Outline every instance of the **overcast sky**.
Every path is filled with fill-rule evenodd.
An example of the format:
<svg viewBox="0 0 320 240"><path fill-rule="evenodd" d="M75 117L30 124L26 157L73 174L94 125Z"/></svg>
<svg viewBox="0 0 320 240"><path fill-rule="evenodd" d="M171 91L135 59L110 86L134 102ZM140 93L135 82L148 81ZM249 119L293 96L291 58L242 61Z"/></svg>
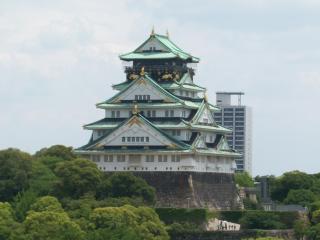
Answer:
<svg viewBox="0 0 320 240"><path fill-rule="evenodd" d="M147 0L143 1L63 0L20 0L0 0L0 149L14 147L30 152L55 144L64 144L69 146L78 147L88 142L90 133L82 129L82 125L103 118L103 111L95 108L95 104L110 97L114 92L111 88L112 84L122 82L125 78L118 54L131 51L145 40L149 35L153 24L157 33L164 33L168 27L170 34L170 38L186 51L201 58L195 78L196 83L208 88L209 99L215 103L215 91L245 91L243 102L253 108L253 175L272 174L279 175L286 171L297 169L311 173L320 171L319 148L320 124L320 0L271 0L185 1Z"/></svg>

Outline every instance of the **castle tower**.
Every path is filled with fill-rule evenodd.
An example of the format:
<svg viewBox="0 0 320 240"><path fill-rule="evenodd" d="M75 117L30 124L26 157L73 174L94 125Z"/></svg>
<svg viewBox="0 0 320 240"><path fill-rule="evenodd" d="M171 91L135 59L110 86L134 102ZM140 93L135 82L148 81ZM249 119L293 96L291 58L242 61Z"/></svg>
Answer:
<svg viewBox="0 0 320 240"><path fill-rule="evenodd" d="M233 173L236 167L235 158L241 156L229 147L226 137L230 130L219 125L213 120L214 113L221 111L207 100L206 89L194 83L195 68L200 59L185 52L171 41L168 34L164 35L155 34L153 30L148 39L132 52L119 56L124 63L125 81L112 87L119 92L112 97L95 105L105 111L105 117L98 121L85 125L84 128L92 131L92 136L88 144L77 149L77 153L94 161L101 170L108 172L119 171L142 172L166 172Z"/></svg>

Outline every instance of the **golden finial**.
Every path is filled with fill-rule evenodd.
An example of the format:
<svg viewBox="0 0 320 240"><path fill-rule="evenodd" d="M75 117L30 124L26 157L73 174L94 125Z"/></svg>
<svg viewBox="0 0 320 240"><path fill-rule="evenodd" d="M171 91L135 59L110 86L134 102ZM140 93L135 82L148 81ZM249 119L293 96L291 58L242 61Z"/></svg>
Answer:
<svg viewBox="0 0 320 240"><path fill-rule="evenodd" d="M154 26L153 25L152 30L150 36L154 36L155 34Z"/></svg>
<svg viewBox="0 0 320 240"><path fill-rule="evenodd" d="M132 112L133 115L137 115L139 111L138 110L138 106L135 104L133 109Z"/></svg>
<svg viewBox="0 0 320 240"><path fill-rule="evenodd" d="M207 90L205 90L204 95L204 101L207 102L208 102Z"/></svg>
<svg viewBox="0 0 320 240"><path fill-rule="evenodd" d="M167 38L169 38L169 32L167 28L166 33Z"/></svg>
<svg viewBox="0 0 320 240"><path fill-rule="evenodd" d="M145 75L144 66L141 68L140 75L143 76Z"/></svg>

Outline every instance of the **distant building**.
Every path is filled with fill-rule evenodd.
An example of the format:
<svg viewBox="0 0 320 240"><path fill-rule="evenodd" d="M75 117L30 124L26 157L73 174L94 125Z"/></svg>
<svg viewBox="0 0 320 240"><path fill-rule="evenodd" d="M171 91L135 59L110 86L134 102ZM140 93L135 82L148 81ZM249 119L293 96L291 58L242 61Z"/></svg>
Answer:
<svg viewBox="0 0 320 240"><path fill-rule="evenodd" d="M236 159L237 171L247 171L250 175L252 171L252 123L251 108L247 106L241 105L241 96L245 94L242 92L216 92L216 104L221 110L221 112L214 112L214 118L217 124L221 125L232 130L232 132L227 135L227 140L230 147L238 152L242 154L242 156ZM231 98L233 95L238 97L238 100L236 104L232 103Z"/></svg>

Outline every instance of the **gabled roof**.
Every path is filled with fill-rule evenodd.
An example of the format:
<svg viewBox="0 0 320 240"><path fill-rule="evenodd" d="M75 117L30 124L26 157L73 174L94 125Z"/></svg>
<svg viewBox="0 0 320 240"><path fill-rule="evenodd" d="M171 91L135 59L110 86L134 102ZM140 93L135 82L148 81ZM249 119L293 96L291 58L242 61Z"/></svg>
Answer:
<svg viewBox="0 0 320 240"><path fill-rule="evenodd" d="M115 131L116 131L122 127L126 126L128 124L131 126L135 124L139 125L140 126L139 124L145 125L149 128L150 128L154 129L157 133L169 142L170 142L170 145L167 145L168 149L185 150L190 149L190 146L181 141L179 141L169 135L160 129L155 126L149 121L141 115L138 113L136 114L135 114L130 118L125 121L124 121L116 127L110 132L109 132L103 136L94 141L89 142L88 144L84 146L79 148L79 150L97 150L100 148L103 141L105 139L109 136L115 133Z"/></svg>
<svg viewBox="0 0 320 240"><path fill-rule="evenodd" d="M160 92L173 102L178 102L182 103L183 101L169 92L163 88L156 82L150 78L147 74L144 75L139 77L138 79L134 80L129 84L121 91L106 101L97 104L98 107L100 104L109 103L114 103L118 102L118 101L121 96L122 95L132 87L137 84L147 83L149 84Z"/></svg>
<svg viewBox="0 0 320 240"><path fill-rule="evenodd" d="M202 115L203 115L206 109L208 111L211 112L210 106L208 104L205 100L203 100L197 112L191 121L192 124L197 124L199 121ZM212 114L208 117L210 117L213 123L214 123L214 120ZM215 125L217 125L216 123Z"/></svg>
<svg viewBox="0 0 320 240"><path fill-rule="evenodd" d="M136 49L132 52L125 54L123 54L119 56L121 60L132 61L130 60L143 59L168 59L179 58L183 60L189 60L192 62L199 62L200 59L191 55L190 54L185 52L169 39L169 37L167 36L156 34L151 34L149 38ZM139 51L139 48L140 49L151 40L155 40L164 47L165 51Z"/></svg>

